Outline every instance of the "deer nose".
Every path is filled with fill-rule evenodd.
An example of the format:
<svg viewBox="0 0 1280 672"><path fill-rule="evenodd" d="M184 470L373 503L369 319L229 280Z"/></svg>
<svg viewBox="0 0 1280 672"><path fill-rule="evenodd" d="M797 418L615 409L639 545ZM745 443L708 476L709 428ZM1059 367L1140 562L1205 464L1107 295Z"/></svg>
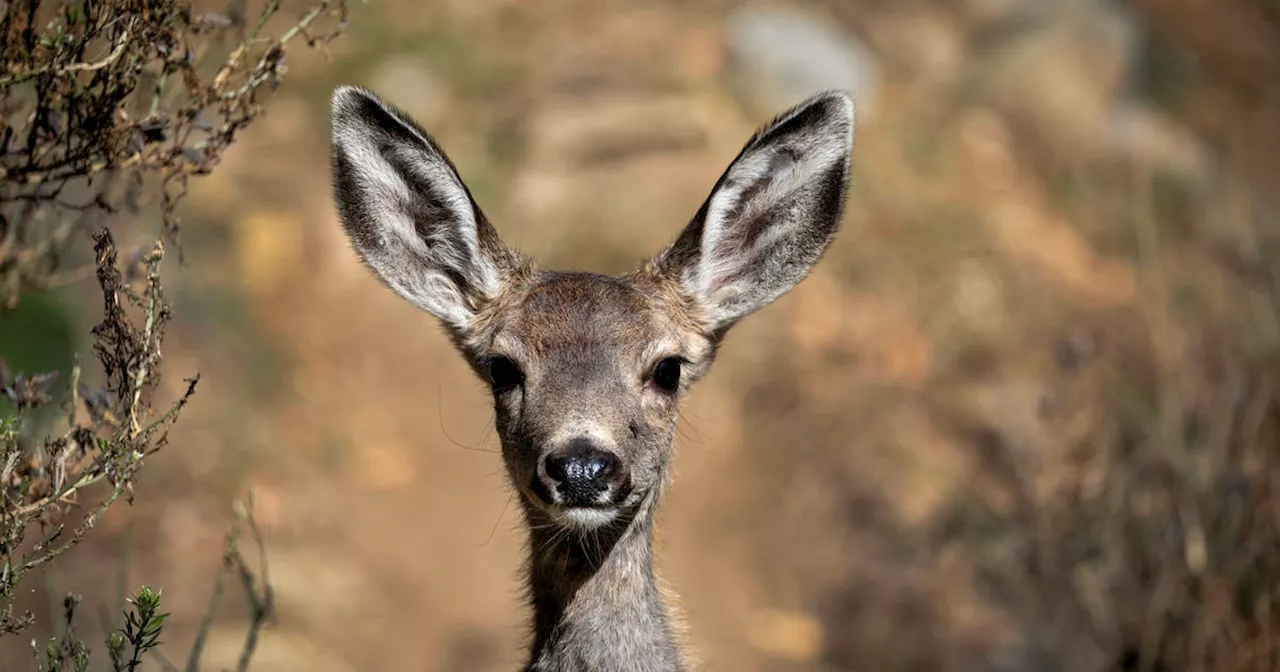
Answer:
<svg viewBox="0 0 1280 672"><path fill-rule="evenodd" d="M587 439L576 439L545 457L545 470L548 477L555 482L547 484L556 488L567 506L583 506L597 504L598 495L607 489L621 468L621 461L611 452L600 448Z"/></svg>

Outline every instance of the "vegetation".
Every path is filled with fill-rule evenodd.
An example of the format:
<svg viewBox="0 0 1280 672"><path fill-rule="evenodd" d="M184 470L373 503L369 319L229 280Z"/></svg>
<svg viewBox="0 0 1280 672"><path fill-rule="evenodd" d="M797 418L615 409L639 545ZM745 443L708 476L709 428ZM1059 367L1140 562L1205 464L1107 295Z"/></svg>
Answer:
<svg viewBox="0 0 1280 672"><path fill-rule="evenodd" d="M75 361L68 371L22 370L23 362L0 362L0 390L6 402L0 424L0 638L13 638L33 624L34 614L15 610L16 599L32 574L76 546L120 498L133 502L135 479L149 457L166 446L170 430L197 390L199 374L192 371L176 401L157 400L165 330L173 315L161 284L160 262L173 250L182 258L178 209L192 179L211 173L242 131L257 119L286 72L286 55L298 44L321 48L340 34L347 16L343 0L315 2L284 28L276 31L281 4L272 0L254 14L233 3L230 11L199 13L185 0L99 2L92 0L18 0L0 3L0 323L7 342L34 345L43 323L20 320L28 297L43 307L51 291L78 291L85 280L96 280L102 308L91 331L94 362ZM113 670L133 670L158 647L164 622L159 592L144 587L131 601L124 626L106 641ZM36 653L40 670L86 669L91 655L72 627L78 598L65 598L61 633ZM237 548L242 520L228 537L224 568L239 576L258 614L246 645L243 670L273 601L265 575L252 572ZM122 252L117 242L119 233L152 241ZM188 669L198 664L199 641Z"/></svg>

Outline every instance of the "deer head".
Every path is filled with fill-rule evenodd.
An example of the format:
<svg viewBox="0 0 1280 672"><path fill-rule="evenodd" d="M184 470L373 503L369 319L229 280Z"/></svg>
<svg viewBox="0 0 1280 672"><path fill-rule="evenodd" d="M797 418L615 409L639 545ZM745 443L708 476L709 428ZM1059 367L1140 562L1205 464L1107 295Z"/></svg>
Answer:
<svg viewBox="0 0 1280 672"><path fill-rule="evenodd" d="M411 303L437 316L472 369L491 386L503 456L511 482L527 507L554 523L587 531L629 517L658 492L665 479L680 396L706 372L726 331L741 318L769 303L796 285L819 259L839 227L850 166L854 122L852 100L839 91L817 95L769 123L750 140L716 184L703 206L670 246L623 277L543 270L523 255L505 246L439 145L406 114L359 87L341 87L333 95L333 177L340 220L358 255L386 285Z"/></svg>

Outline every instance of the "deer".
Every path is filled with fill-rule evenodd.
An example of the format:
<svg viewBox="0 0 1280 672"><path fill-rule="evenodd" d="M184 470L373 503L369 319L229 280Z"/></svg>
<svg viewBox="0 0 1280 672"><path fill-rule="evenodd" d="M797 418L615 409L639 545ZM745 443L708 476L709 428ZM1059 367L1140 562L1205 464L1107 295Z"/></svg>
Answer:
<svg viewBox="0 0 1280 672"><path fill-rule="evenodd" d="M490 388L506 478L518 499L527 536L527 561L523 572L533 620L526 672L613 671L680 671L692 668L665 591L653 568L653 535L656 510L667 486L680 399L705 375L729 329L744 317L775 301L806 277L828 248L841 225L852 161L855 115L853 97L840 89L815 94L758 129L715 184L704 203L671 244L621 276L545 269L503 242L440 145L405 112L362 87L339 86L331 96L331 175L338 219L357 256L382 283L411 304L434 316L475 374Z"/></svg>

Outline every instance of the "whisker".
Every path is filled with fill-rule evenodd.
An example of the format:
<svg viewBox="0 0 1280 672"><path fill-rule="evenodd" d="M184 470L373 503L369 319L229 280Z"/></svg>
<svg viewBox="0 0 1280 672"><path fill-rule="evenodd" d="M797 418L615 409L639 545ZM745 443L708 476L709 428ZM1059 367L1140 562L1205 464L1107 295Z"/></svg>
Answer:
<svg viewBox="0 0 1280 672"><path fill-rule="evenodd" d="M467 445L458 441L451 436L445 426L443 411L443 383L441 382L439 386L439 393L437 397L438 419L441 431L445 438L459 448L470 451L486 453L501 453L497 450Z"/></svg>
<svg viewBox="0 0 1280 672"><path fill-rule="evenodd" d="M701 444L705 443L706 435L693 423L693 414L677 409L677 415L676 430L679 437L686 443Z"/></svg>
<svg viewBox="0 0 1280 672"><path fill-rule="evenodd" d="M569 530L565 527L556 525L556 529L553 533L541 547L540 551L544 552L553 548L563 537L567 536Z"/></svg>
<svg viewBox="0 0 1280 672"><path fill-rule="evenodd" d="M513 496L510 493L498 518L495 522L488 536L485 541L476 547L479 547L487 546L494 536L498 527L510 506L513 500Z"/></svg>
<svg viewBox="0 0 1280 672"><path fill-rule="evenodd" d="M604 548L601 542L598 530L593 530L590 534L592 544L595 548L596 558L591 564L598 566L603 563L605 556Z"/></svg>
<svg viewBox="0 0 1280 672"><path fill-rule="evenodd" d="M506 474L506 470L505 466L486 472L483 476L485 478L491 478L495 476L504 475Z"/></svg>

